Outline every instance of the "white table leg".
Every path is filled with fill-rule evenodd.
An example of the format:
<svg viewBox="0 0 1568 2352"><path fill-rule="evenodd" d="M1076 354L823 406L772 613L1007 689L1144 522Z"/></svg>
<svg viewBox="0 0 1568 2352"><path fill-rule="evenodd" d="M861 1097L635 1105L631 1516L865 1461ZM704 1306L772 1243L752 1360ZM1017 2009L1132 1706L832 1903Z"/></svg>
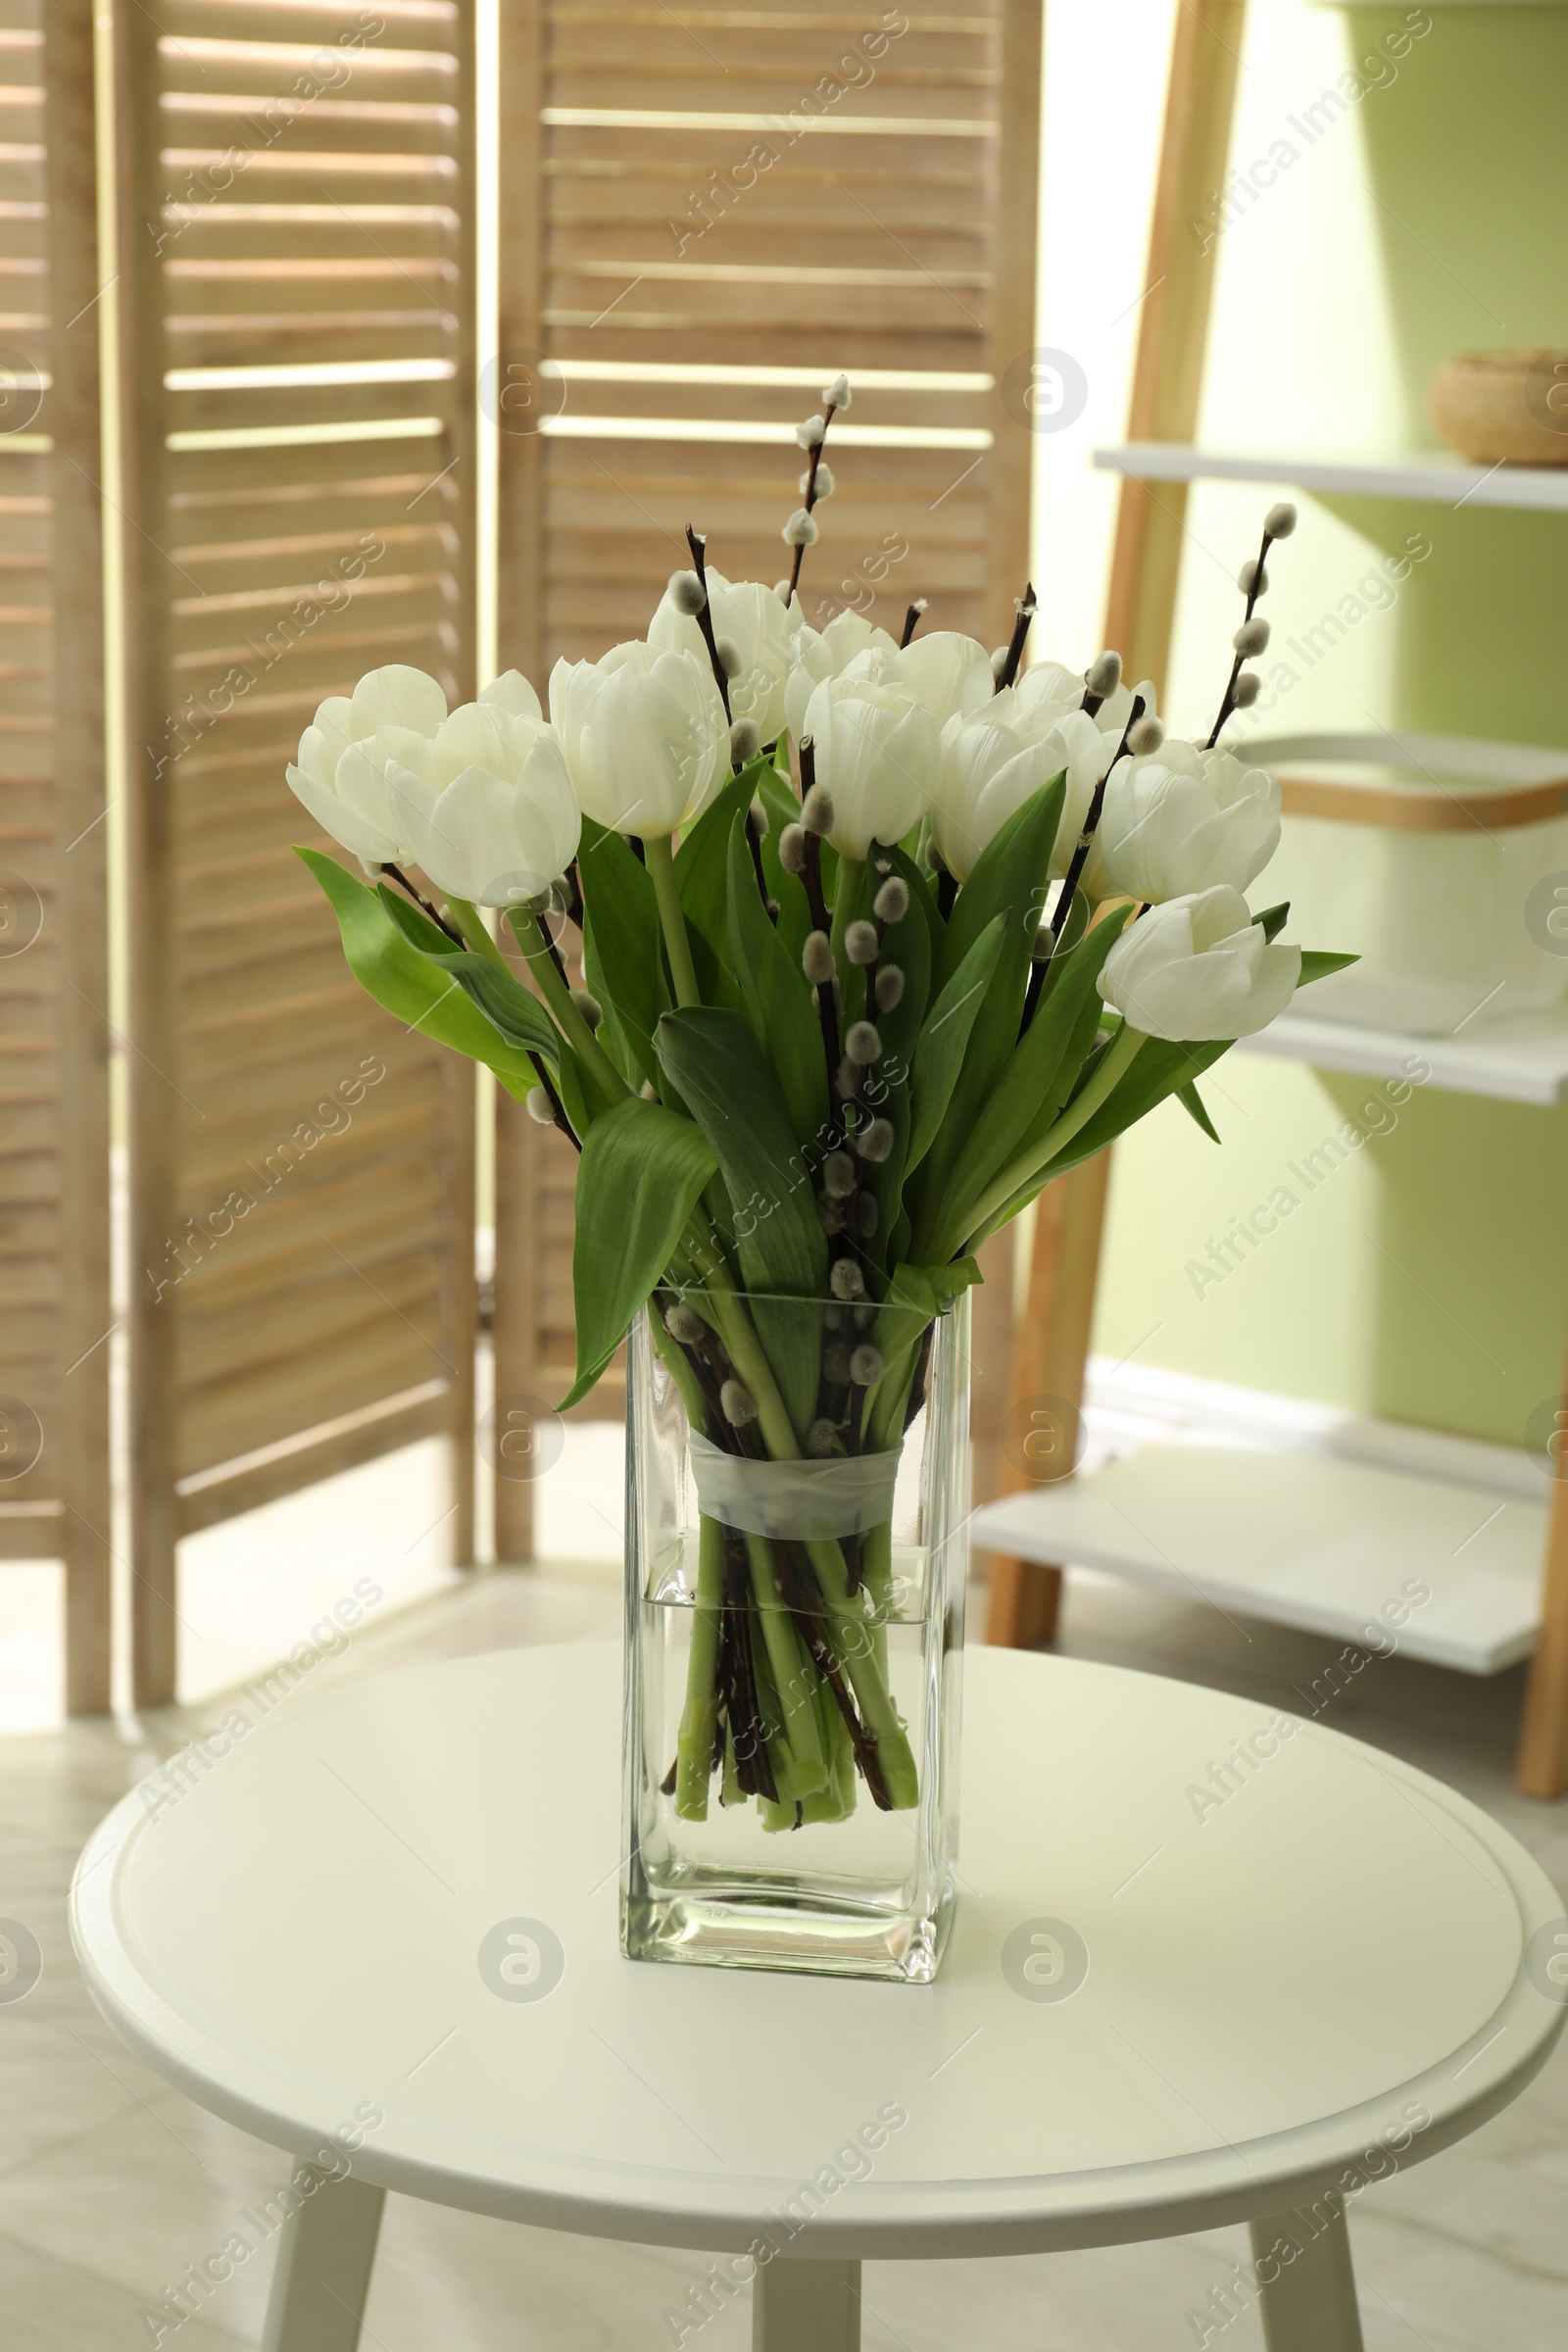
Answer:
<svg viewBox="0 0 1568 2352"><path fill-rule="evenodd" d="M859 2261L776 2258L756 2272L753 2288L753 2352L858 2352L860 2337Z"/></svg>
<svg viewBox="0 0 1568 2352"><path fill-rule="evenodd" d="M385 2192L351 2176L328 2181L291 2211L283 2224L269 2303L261 2352L357 2352Z"/></svg>
<svg viewBox="0 0 1568 2352"><path fill-rule="evenodd" d="M1254 2264L1260 2284L1265 2352L1363 2352L1363 2342L1344 2203L1334 2198L1330 2218L1320 2219L1324 2206L1252 2221L1250 2226ZM1294 2247L1294 2258L1283 2258Z"/></svg>

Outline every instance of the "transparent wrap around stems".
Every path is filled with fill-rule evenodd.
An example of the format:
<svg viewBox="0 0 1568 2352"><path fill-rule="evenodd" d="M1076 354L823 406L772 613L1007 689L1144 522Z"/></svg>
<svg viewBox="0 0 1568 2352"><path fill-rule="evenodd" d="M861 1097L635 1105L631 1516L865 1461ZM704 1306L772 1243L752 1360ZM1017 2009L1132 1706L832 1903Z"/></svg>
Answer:
<svg viewBox="0 0 1568 2352"><path fill-rule="evenodd" d="M626 1754L622 1942L630 1957L929 1981L953 1919L958 1692L968 1518L968 1306L962 1298L934 1319L901 1305L738 1296L799 1434L833 1424L833 1452L774 1459L754 1420L728 1421L720 1399L727 1350L706 1297L688 1291L678 1303L701 1318L702 1335L682 1345L658 1306L633 1327L628 1395ZM877 1378L857 1385L848 1370L866 1371L865 1348L875 1348Z"/></svg>

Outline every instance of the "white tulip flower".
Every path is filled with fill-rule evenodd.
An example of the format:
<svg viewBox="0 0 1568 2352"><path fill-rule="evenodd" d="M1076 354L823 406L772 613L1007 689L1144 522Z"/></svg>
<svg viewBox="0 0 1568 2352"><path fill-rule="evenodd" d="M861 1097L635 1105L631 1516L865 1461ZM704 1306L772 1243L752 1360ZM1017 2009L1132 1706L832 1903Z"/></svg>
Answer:
<svg viewBox="0 0 1568 2352"><path fill-rule="evenodd" d="M1072 708L1052 723L1039 711L1032 717L1021 709L1016 689L1004 689L972 717L956 716L943 730L939 787L932 813L934 839L946 865L960 883L966 881L979 858L1001 827L1042 785L1064 773L1067 789L1048 870L1057 880L1064 875L1095 790L1114 748L1080 709Z"/></svg>
<svg viewBox="0 0 1568 2352"><path fill-rule="evenodd" d="M390 760L386 775L394 815L415 860L442 893L480 905L508 907L536 898L571 864L580 839L581 817L558 736L541 717L517 715L494 702L464 706L448 719L415 770Z"/></svg>
<svg viewBox="0 0 1568 2352"><path fill-rule="evenodd" d="M899 653L903 680L933 714L940 728L956 716L975 716L992 699L996 688L989 652L974 639L955 631L936 631L914 639Z"/></svg>
<svg viewBox="0 0 1568 2352"><path fill-rule="evenodd" d="M791 643L792 662L785 693L785 715L790 734L798 743L806 729L806 709L816 686L824 680L840 676L857 658L872 651L895 657L900 653L896 641L887 631L868 622L861 613L847 611L836 615L821 632L800 622ZM796 616L793 611L786 616L793 620Z"/></svg>
<svg viewBox="0 0 1568 2352"><path fill-rule="evenodd" d="M733 583L710 567L705 576L714 637L732 642L740 652L740 669L730 681L730 709L735 719L756 721L763 744L775 741L785 725L785 687L791 665L797 616L786 610L772 589L751 581ZM696 617L682 612L667 589L649 625L648 642L660 652L686 652L708 663L707 644Z"/></svg>
<svg viewBox="0 0 1568 2352"><path fill-rule="evenodd" d="M353 745L350 697L336 696L325 699L300 739L297 764L288 765L285 776L294 793L318 825L369 868L396 860L400 854L389 807L383 811L350 806L340 798L337 779L340 763Z"/></svg>
<svg viewBox="0 0 1568 2352"><path fill-rule="evenodd" d="M297 763L285 770L290 787L321 828L370 867L413 855L398 830L383 772L393 742L417 761L420 747L433 739L447 719L446 696L437 680L407 665L387 665L362 677L352 696L327 697L301 737ZM378 755L368 749L384 730L389 742Z"/></svg>
<svg viewBox="0 0 1568 2352"><path fill-rule="evenodd" d="M543 720L535 691L515 670L497 680L479 699L449 714L439 683L415 669L392 667L368 674L350 697L328 697L302 737L298 764L288 769L289 784L320 824L368 866L411 860L446 895L487 905L508 905L535 896L563 872L575 854L581 822L559 743Z"/></svg>
<svg viewBox="0 0 1568 2352"><path fill-rule="evenodd" d="M1231 753L1171 740L1151 756L1118 760L1109 777L1094 845L1096 874L1090 886L1096 898L1115 893L1158 903L1223 884L1244 892L1271 858L1280 842L1280 789L1262 769L1245 767Z"/></svg>
<svg viewBox="0 0 1568 2352"><path fill-rule="evenodd" d="M1229 1041L1260 1031L1288 1006L1299 981L1300 949L1267 942L1239 891L1225 884L1171 900L1127 925L1106 958L1098 981L1101 996L1135 1030L1167 1041Z"/></svg>
<svg viewBox="0 0 1568 2352"><path fill-rule="evenodd" d="M873 841L894 845L916 824L934 799L941 741L933 716L899 680L894 658L869 656L867 673L827 678L812 691L805 715L805 732L813 740L816 781L831 793L834 815L830 839L841 857L863 861ZM883 675L872 674L880 662Z"/></svg>
<svg viewBox="0 0 1568 2352"><path fill-rule="evenodd" d="M665 839L700 815L730 773L730 728L708 660L683 651L662 651L639 640L612 647L598 662L558 661L549 681L550 711L581 808L606 828L650 839Z"/></svg>

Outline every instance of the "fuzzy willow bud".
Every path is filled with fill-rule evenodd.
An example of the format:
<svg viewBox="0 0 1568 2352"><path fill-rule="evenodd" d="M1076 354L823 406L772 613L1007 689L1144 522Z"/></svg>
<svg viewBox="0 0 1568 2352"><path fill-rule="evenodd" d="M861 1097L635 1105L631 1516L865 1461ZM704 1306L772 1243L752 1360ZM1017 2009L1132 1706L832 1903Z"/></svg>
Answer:
<svg viewBox="0 0 1568 2352"><path fill-rule="evenodd" d="M846 1199L855 1192L858 1180L853 1160L847 1152L836 1151L827 1154L822 1167L823 1186L830 1198Z"/></svg>
<svg viewBox="0 0 1568 2352"><path fill-rule="evenodd" d="M670 577L667 593L677 612L687 616L694 617L702 612L708 602L707 593L702 581L694 569L684 568L675 571Z"/></svg>
<svg viewBox="0 0 1568 2352"><path fill-rule="evenodd" d="M525 1106L531 1118L543 1127L555 1124L555 1113L548 1097L541 1086L528 1091L525 1100Z"/></svg>
<svg viewBox="0 0 1568 2352"><path fill-rule="evenodd" d="M869 1192L861 1192L857 1200L855 1211L855 1223L860 1238L868 1240L876 1233L880 1219L879 1205L875 1196Z"/></svg>
<svg viewBox="0 0 1568 2352"><path fill-rule="evenodd" d="M834 962L830 939L827 933L814 930L808 936L803 948L802 960L805 974L814 987L822 987L830 984L834 976Z"/></svg>
<svg viewBox="0 0 1568 2352"><path fill-rule="evenodd" d="M739 675L743 666L743 658L740 647L729 637L717 637L714 643L714 651L720 667L728 679L733 679Z"/></svg>
<svg viewBox="0 0 1568 2352"><path fill-rule="evenodd" d="M1239 572L1237 584L1243 594L1249 596L1260 596L1267 591L1270 582L1265 567L1261 566L1255 557L1246 560Z"/></svg>
<svg viewBox="0 0 1568 2352"><path fill-rule="evenodd" d="M1270 509L1265 517L1264 531L1272 540L1283 540L1289 538L1295 531L1298 519L1297 507L1291 502L1281 502Z"/></svg>
<svg viewBox="0 0 1568 2352"><path fill-rule="evenodd" d="M854 1349L850 1361L850 1378L855 1385L868 1389L882 1377L885 1366L881 1352L871 1343L863 1343Z"/></svg>
<svg viewBox="0 0 1568 2352"><path fill-rule="evenodd" d="M808 1455L817 1458L826 1457L834 1451L837 1440L837 1433L834 1423L823 1416L813 1421L806 1433L805 1449Z"/></svg>
<svg viewBox="0 0 1568 2352"><path fill-rule="evenodd" d="M786 545L793 547L806 547L815 544L819 535L818 526L812 516L805 508L801 508L792 514L783 527L781 535Z"/></svg>
<svg viewBox="0 0 1568 2352"><path fill-rule="evenodd" d="M873 1023L867 1020L860 1020L851 1024L845 1040L846 1051L852 1062L867 1068L880 1057L883 1050L880 1034Z"/></svg>
<svg viewBox="0 0 1568 2352"><path fill-rule="evenodd" d="M1266 651L1270 636L1269 622L1259 614L1246 621L1236 630L1232 641L1235 652L1244 659L1252 659Z"/></svg>
<svg viewBox="0 0 1568 2352"><path fill-rule="evenodd" d="M1141 719L1130 731L1127 738L1129 751L1136 756L1148 756L1157 751L1164 740L1164 726L1157 716L1151 714Z"/></svg>
<svg viewBox="0 0 1568 2352"><path fill-rule="evenodd" d="M818 502L832 496L836 485L831 468L826 462L818 461L813 495ZM810 486L809 475L801 478L801 493L804 497Z"/></svg>
<svg viewBox="0 0 1568 2352"><path fill-rule="evenodd" d="M829 1286L833 1296L839 1299L849 1301L860 1298L864 1294L864 1282L859 1266L853 1258L844 1257L835 1260L830 1270Z"/></svg>
<svg viewBox="0 0 1568 2352"><path fill-rule="evenodd" d="M875 993L876 1001L875 1009L879 1012L891 1011L898 1005L904 996L906 980L903 968L895 964L883 964L877 971Z"/></svg>
<svg viewBox="0 0 1568 2352"><path fill-rule="evenodd" d="M735 1428L744 1427L757 1418L758 1410L756 1400L748 1390L737 1380L732 1377L723 1382L720 1392L720 1404L726 1420Z"/></svg>
<svg viewBox="0 0 1568 2352"><path fill-rule="evenodd" d="M1249 671L1242 674L1237 680L1231 697L1234 709L1247 709L1256 702L1261 690L1261 681L1256 673Z"/></svg>
<svg viewBox="0 0 1568 2352"><path fill-rule="evenodd" d="M822 389L821 396L825 408L831 408L841 411L848 410L852 404L852 391L848 373L840 372L831 383Z"/></svg>
<svg viewBox="0 0 1568 2352"><path fill-rule="evenodd" d="M871 1163L879 1163L887 1160L892 1151L895 1140L895 1131L891 1121L878 1116L858 1132L855 1141L855 1149L859 1156Z"/></svg>
<svg viewBox="0 0 1568 2352"><path fill-rule="evenodd" d="M873 914L885 925L901 921L907 912L909 902L909 892L906 884L901 877L890 875L878 890L873 901Z"/></svg>
<svg viewBox="0 0 1568 2352"><path fill-rule="evenodd" d="M664 1317L666 1330L677 1343L684 1346L694 1345L703 1337L705 1326L700 1316L689 1306L677 1300L666 1311Z"/></svg>
<svg viewBox="0 0 1568 2352"><path fill-rule="evenodd" d="M733 724L730 735L730 749L732 764L738 768L743 767L758 757L761 747L760 729L755 719L743 718ZM760 831L766 832L765 817ZM760 805L754 800L753 808L758 808Z"/></svg>
<svg viewBox="0 0 1568 2352"><path fill-rule="evenodd" d="M820 446L825 436L826 422L824 415L816 414L803 420L795 429L795 438L799 447L808 451Z"/></svg>
<svg viewBox="0 0 1568 2352"><path fill-rule="evenodd" d="M785 871L798 875L805 871L807 851L807 836L804 828L797 822L784 827L778 839L778 853L780 864Z"/></svg>
<svg viewBox="0 0 1568 2352"><path fill-rule="evenodd" d="M857 919L848 925L845 935L845 950L851 963L859 966L869 965L876 960L879 947L878 935L874 925L862 919Z"/></svg>
<svg viewBox="0 0 1568 2352"><path fill-rule="evenodd" d="M1122 658L1117 652L1105 651L1093 662L1085 674L1085 684L1088 692L1102 701L1115 692L1121 681L1122 671Z"/></svg>
<svg viewBox="0 0 1568 2352"><path fill-rule="evenodd" d="M855 1101L858 1097L862 1073L858 1065L846 1054L841 1058L835 1080L835 1092L845 1102Z"/></svg>
<svg viewBox="0 0 1568 2352"><path fill-rule="evenodd" d="M832 795L825 784L816 784L808 791L803 804L801 821L808 832L825 836L832 832L835 820L835 810Z"/></svg>

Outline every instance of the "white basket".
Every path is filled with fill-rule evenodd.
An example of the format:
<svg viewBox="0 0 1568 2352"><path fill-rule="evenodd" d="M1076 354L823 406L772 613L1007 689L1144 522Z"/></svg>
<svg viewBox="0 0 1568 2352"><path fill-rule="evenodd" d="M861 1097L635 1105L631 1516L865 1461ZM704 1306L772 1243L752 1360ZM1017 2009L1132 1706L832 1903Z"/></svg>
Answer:
<svg viewBox="0 0 1568 2352"><path fill-rule="evenodd" d="M1271 771L1282 787L1282 846L1251 896L1293 905L1288 936L1311 947L1354 952L1359 962L1312 986L1312 1012L1350 1023L1446 1035L1554 1004L1568 989L1568 753L1543 748L1408 733L1254 737L1237 755Z"/></svg>

